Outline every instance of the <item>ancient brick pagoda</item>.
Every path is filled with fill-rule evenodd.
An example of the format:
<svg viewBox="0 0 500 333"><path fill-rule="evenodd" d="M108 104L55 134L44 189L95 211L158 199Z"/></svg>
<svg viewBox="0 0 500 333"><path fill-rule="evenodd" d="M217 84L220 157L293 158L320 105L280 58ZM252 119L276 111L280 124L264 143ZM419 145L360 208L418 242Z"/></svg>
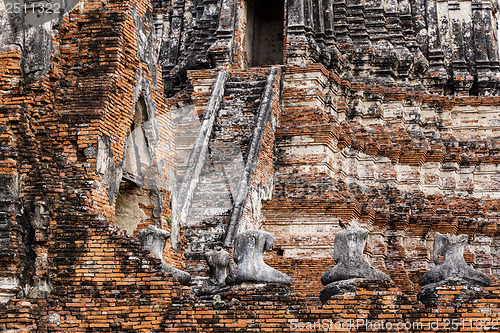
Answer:
<svg viewBox="0 0 500 333"><path fill-rule="evenodd" d="M496 31L499 8L497 0L237 0L120 0L82 1L38 0L42 13L34 14L22 0L1 0L0 11L0 332L222 332L361 331L494 331L500 327L500 101L500 64Z"/></svg>

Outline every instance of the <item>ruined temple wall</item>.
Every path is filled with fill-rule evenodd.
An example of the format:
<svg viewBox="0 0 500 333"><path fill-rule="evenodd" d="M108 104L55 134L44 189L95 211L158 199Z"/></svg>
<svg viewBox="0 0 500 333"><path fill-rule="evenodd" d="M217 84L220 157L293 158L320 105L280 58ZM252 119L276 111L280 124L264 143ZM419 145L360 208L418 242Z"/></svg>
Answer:
<svg viewBox="0 0 500 333"><path fill-rule="evenodd" d="M496 126L499 98L447 97L376 85L352 84L318 64L284 68L283 114L279 115L280 105L274 104L275 120L280 116L276 136L277 156L272 152L273 126L268 124L255 181L274 188L272 199L263 204L263 228L274 233L279 251L265 258L269 264L293 277L296 300L287 288L242 289L230 291L226 300L241 299L241 304L216 310L210 301L195 301L188 288L181 288L169 275L158 272L160 264L132 238L114 225L113 199L125 145L138 98L142 93L149 111L157 116L158 127L168 129L160 134L159 165L165 153L161 177L168 175L173 158L166 146L172 141L168 113L164 106L160 76L151 49L152 20L148 18L148 2L85 2L84 11L73 11L54 34L54 52L47 76L30 81L20 66L23 54L15 49L0 53L0 121L2 125L2 182L8 185L2 191L0 232L2 243L1 277L21 279L10 288L7 298L18 297L0 308L0 329L50 331L208 331L290 331L295 320L308 321L366 318L401 322L438 320L443 326L448 318L464 319L468 331L476 330L479 320L498 320L498 284L493 278L493 285L469 299L463 288L442 289L443 304L436 309L426 309L415 298L418 280L432 265L429 257L435 232L468 233L471 244L465 254L466 262L494 278L498 276L500 239L498 235L498 154ZM367 286L348 295L334 297L324 308L319 305L320 275L334 264L330 256L335 233L340 229L340 219L347 223L355 218L372 232L365 252L373 265L390 274L396 285ZM216 71L189 73L199 89L192 96L199 112L203 112ZM168 185L164 186L159 216L153 206L144 208L153 216L168 217ZM182 267L182 255L166 247L164 257L176 267ZM203 7L210 16L217 4L208 1ZM350 1L350 13L356 13L360 6Z"/></svg>
<svg viewBox="0 0 500 333"><path fill-rule="evenodd" d="M396 288L387 283L367 283L347 295L335 296L322 306L315 301L317 295L299 296L292 294L290 289L272 285L262 287L234 288L224 294L223 303L215 307L198 304L185 310L174 308L168 311L171 321L166 328L166 332L182 329L186 331L194 331L199 328L205 332L237 332L243 330L247 332L337 332L342 331L371 332L375 330L384 331L397 331L426 332L451 330L453 325L454 329L466 332L474 332L498 327L498 292L492 287L486 288L484 292L477 292L478 298L474 300L467 298L473 294L461 287L444 288L438 292L440 298L437 308L427 308L417 303L414 296L403 294ZM239 300L238 304L229 305L230 300ZM301 266L305 270L310 266Z"/></svg>
<svg viewBox="0 0 500 333"><path fill-rule="evenodd" d="M329 122L331 115L327 101L330 89L329 74L320 64L304 67L294 66L284 67L283 102L284 109L276 139L277 151L275 186L272 199L265 203L263 229L272 233L276 238L276 245L283 250L286 257L315 257L324 255L333 239L331 233L338 229L338 220L358 213L343 197L346 192L338 188L334 176L334 152L338 150L338 126ZM331 209L334 203L339 203L342 207Z"/></svg>
<svg viewBox="0 0 500 333"><path fill-rule="evenodd" d="M495 123L493 114L497 113L497 98L447 98L383 87L349 84L324 75L322 80L315 77L316 67L308 66L301 75L302 69L289 68L285 70L284 103L285 107L276 142L279 148L275 189L272 200L265 203L263 229L275 234L277 246L287 258L328 257L335 233L340 229L338 220L347 221L356 219L372 232L365 253L375 266L388 272L399 287L405 290L414 290L416 282L432 265L430 258L432 240L436 232L467 233L471 242L466 259L478 269L490 275L498 271L495 256L498 247L496 237L498 221L495 178L498 174L498 164L495 158L497 146ZM464 107L478 110L470 113L471 124L483 121L488 124L480 138L472 131L460 130L460 136L454 137L455 128L461 128L461 123L457 125L456 111ZM323 134L321 124L328 124L329 136ZM338 107L333 108L324 96L330 96ZM300 120L307 118L301 127ZM486 116L481 110L489 110Z"/></svg>
<svg viewBox="0 0 500 333"><path fill-rule="evenodd" d="M77 124L84 129L79 132L79 149L89 153L89 163L95 164L95 170L90 169L84 176L99 180L93 188L91 196L94 200L92 207L104 220L114 222L117 197L120 193L120 182L126 169L124 162L126 151L125 146L130 144L131 131L134 116L141 107L145 108L147 120L142 126L147 139L147 148L151 161L150 165L143 164L141 172L143 177L141 193L147 197L141 213L148 221L131 227L130 234L138 227L143 228L149 223L154 223L168 227L166 221L170 214L169 199L170 185L167 181L169 170L174 166L173 155L171 121L163 97L163 88L160 71L157 65L151 9L139 4L131 5L131 15L125 16L112 7L116 4L106 4L117 13L117 22L109 22L111 17L95 15L101 8L90 9L79 19L86 20L85 14L97 18L80 28L83 43L74 45L74 38L71 34L63 39L68 45L63 46L67 51L69 61L76 65L67 71L67 77L71 77L76 83L76 88L66 89L67 102L61 105L61 112L69 114L80 112L83 117L93 115L99 122L97 126L86 128L87 124ZM77 56L79 48L90 50L91 59L85 71L77 65L82 62ZM95 94L95 89L105 93L93 102L85 99ZM101 25L108 28L96 30ZM102 58L105 53L107 58Z"/></svg>
<svg viewBox="0 0 500 333"><path fill-rule="evenodd" d="M393 185L403 190L420 190L429 195L443 193L450 195L457 194L472 195L477 198L495 197L497 193L494 179L497 172L494 161L489 161L486 155L474 149L467 149L473 140L478 145L494 148L496 144L497 123L495 119L499 111L493 106L470 106L466 107L456 106L451 110L443 109L438 106L409 102L385 101L376 102L368 100L352 107L348 116L359 132L359 138L365 133L363 151L353 150L350 146L338 152L338 173L346 175L345 182L357 182L364 185L379 184L374 186ZM453 142L466 148L455 147L462 151L460 162L444 159L443 150L451 150ZM401 155L402 148L415 150L414 162ZM399 153L402 164L394 164L394 152ZM405 146L404 140L411 140L413 147ZM375 109L380 110L378 115L370 113ZM465 121L465 111L461 112L462 108L469 111ZM403 137L397 131L409 133ZM467 158L479 160L468 162ZM452 141L447 146L445 141ZM416 159L420 154L421 160ZM422 153L426 155L424 159Z"/></svg>
<svg viewBox="0 0 500 333"><path fill-rule="evenodd" d="M19 65L23 54L12 52L2 52L2 59L6 66L2 67L2 108L4 112L5 150L18 153L5 158L5 173L17 174L22 181L18 185L21 200L16 219L12 218L8 225L15 233L8 233L14 242L8 247L2 247L11 258L17 256L21 262L10 261L1 267L9 270L9 281L21 280L11 288L14 294L24 289L20 296L44 297L54 288L58 288L57 275L63 271L57 265L55 257L69 255L57 253L63 243L76 241L67 237L79 226L101 222L105 225L113 225L115 216L115 198L118 193L125 145L139 97L144 99L151 121L146 131L155 147L151 147L154 157L145 192L155 194L155 200L143 208L144 214L152 216L149 223L163 223L163 227L168 228L166 220L169 215L168 197L170 190L163 175L173 166L172 149L165 148L165 142L172 144L171 120L165 110L160 69L156 66L151 9L147 3L110 2L104 3L86 2L85 7L79 7L63 18L57 31L52 32L53 52L47 76L33 78L20 82L23 74ZM178 252L170 253L167 247L167 258L180 267L181 258ZM166 127L161 142L159 138L159 123ZM156 171L157 164L163 164L164 170ZM14 81L9 78L13 73L18 77ZM86 247L82 240L78 246Z"/></svg>
<svg viewBox="0 0 500 333"><path fill-rule="evenodd" d="M315 1L308 2L291 0L286 2L284 15L285 61L288 65L321 63L341 77L348 80L400 86L418 90L433 90L450 95L471 95L494 96L499 73L497 40L495 28L498 5L496 1L437 1L407 0L365 2L356 0L342 1ZM253 29L251 23L247 22L248 1L179 1L155 3L155 17L161 48L160 56L167 94L171 96L186 87L186 70L227 66L242 68L249 66Z"/></svg>
<svg viewBox="0 0 500 333"><path fill-rule="evenodd" d="M146 201L137 203L141 221L133 227L134 234L140 229L146 228L148 224L154 224L169 231L171 214L171 198L174 184L171 178L176 163L175 158L174 130L170 113L163 96L163 82L161 78L161 71L157 61L157 50L155 46L155 37L154 24L150 5L146 3L127 3L131 10L131 14L123 17L123 24L116 31L118 39L115 47L106 47L106 52L114 66L115 72L106 83L109 87L105 107L101 114L97 150L95 158L97 175L102 179L102 187L95 187L95 191L103 197L96 208L100 213L109 212L103 219L113 223L116 215L117 197L120 193L120 180L124 174L126 147L131 144L130 140L132 124L140 102L144 104L148 120L142 125L147 141L147 153L151 159L150 165L141 161L142 185L137 188ZM164 252L165 259L182 268L182 255L166 246ZM122 11L123 4L107 4L112 8L117 5L116 11Z"/></svg>
<svg viewBox="0 0 500 333"><path fill-rule="evenodd" d="M20 65L22 54L15 52L2 52L1 99L3 134L4 170L6 174L18 174L19 206L9 222L11 244L7 247L1 246L7 260L2 266L2 276L15 281L6 300L17 294L17 300L9 302L0 309L0 330L79 332L83 330L142 331L158 328L164 319L161 313L182 290L170 275L160 272L161 263L144 250L137 240L124 235L114 224L114 204L119 182L125 142L128 137L138 98L142 95L154 124L147 130L157 131L160 126L167 127L157 144L162 147L154 152L154 167L163 160L163 171L168 172L174 162L169 149L163 144L172 142L171 120L166 112L160 73L151 57L156 57L151 41L152 24L147 14L152 12L148 2L88 2L65 17L57 32L53 32L54 50L48 75L23 82ZM154 202L158 205L144 208L165 221L169 213L168 203ZM183 257L166 247L166 259L179 267ZM159 191L168 199L170 188L159 181L148 189ZM159 177L159 172L152 172L154 177ZM149 133L151 139L156 133Z"/></svg>
<svg viewBox="0 0 500 333"><path fill-rule="evenodd" d="M50 243L51 247L57 244L57 250L51 250L51 271L55 273L51 282L54 287L50 296L41 299L27 298L19 298L8 303L0 308L0 329L7 330L46 332L80 332L84 331L145 332L160 328L165 319L164 311L170 307L173 300L179 299L180 295L188 292L187 288L183 288L168 274L160 272L161 263L142 248L138 241L120 235L116 229L108 228L88 222L85 229L68 226L62 235L58 235L58 244ZM67 245L61 248L60 240L64 237Z"/></svg>
<svg viewBox="0 0 500 333"><path fill-rule="evenodd" d="M208 50L215 44L222 1L189 1L175 0L173 1L155 1L153 10L157 29L157 42L159 49L159 62L161 63L166 95L171 96L186 87L187 77L187 71L193 69L201 69L212 68L212 61Z"/></svg>
<svg viewBox="0 0 500 333"><path fill-rule="evenodd" d="M0 89L1 120L2 132L1 137L3 161L1 169L2 187L1 199L2 203L2 219L0 223L1 249L0 301L4 303L19 291L19 286L23 283L21 274L24 268L23 261L27 256L26 250L23 243L23 229L17 225L16 218L20 212L19 199L20 174L18 170L16 161L18 157L16 138L17 129L11 126L11 119L15 118L15 111L19 109L12 97L7 95L18 83L22 72L20 66L20 51L17 47L3 52L0 55L1 70Z"/></svg>

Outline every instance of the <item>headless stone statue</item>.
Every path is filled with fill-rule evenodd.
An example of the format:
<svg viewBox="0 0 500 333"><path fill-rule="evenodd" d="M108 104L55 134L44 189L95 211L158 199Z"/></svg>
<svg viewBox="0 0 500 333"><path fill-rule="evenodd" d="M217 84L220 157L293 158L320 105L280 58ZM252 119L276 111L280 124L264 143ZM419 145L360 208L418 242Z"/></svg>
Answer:
<svg viewBox="0 0 500 333"><path fill-rule="evenodd" d="M208 281L209 285L218 286L224 287L226 284L225 280L230 273L232 269L230 259L230 254L224 250L220 247L216 247L216 248L206 253L205 258L210 270L210 277Z"/></svg>
<svg viewBox="0 0 500 333"><path fill-rule="evenodd" d="M352 222L349 227L338 232L335 237L334 250L334 258L337 264L331 269L323 274L321 280L322 284L326 286L320 293L320 298L322 302L326 302L331 296L353 289L356 285L356 279L377 280L390 280L389 276L373 267L367 262L363 256L363 251L365 247L368 234L368 230L361 228Z"/></svg>
<svg viewBox="0 0 500 333"><path fill-rule="evenodd" d="M189 284L192 276L188 273L173 267L169 264L163 261L163 250L166 244L166 241L170 235L170 233L155 226L149 225L147 229L142 230L138 232L137 236L145 249L151 252L151 254L162 261L162 270L166 272L170 273L182 284Z"/></svg>
<svg viewBox="0 0 500 333"><path fill-rule="evenodd" d="M460 235L453 235L437 233L434 240L433 251L433 260L436 265L430 270L420 279L419 284L424 287L418 293L418 299L428 307L436 307L440 298L435 287L454 286L458 285L468 287L472 287L472 290L466 289L461 289L460 296L463 300L470 298L475 298L476 287L488 286L491 282L488 276L474 269L467 264L463 257L464 249L467 243L468 236L464 234Z"/></svg>
<svg viewBox="0 0 500 333"><path fill-rule="evenodd" d="M226 279L226 283L233 284L245 282L268 283L279 283L287 285L291 285L293 281L289 276L269 266L263 261L263 252L272 250L274 245L274 241L273 237L270 233L262 231L247 231L237 235L234 242L233 251L233 259L237 266Z"/></svg>
<svg viewBox="0 0 500 333"><path fill-rule="evenodd" d="M463 256L464 249L467 243L468 236L464 234L455 236L456 235L443 234L437 233L434 240L433 251L433 260L436 265L430 270L420 279L419 284L423 286L435 283L440 283L449 281L453 281L453 284L461 283L469 285L486 286L490 285L491 281L486 275L474 269L467 264ZM442 256L442 261L438 258Z"/></svg>
<svg viewBox="0 0 500 333"><path fill-rule="evenodd" d="M209 280L204 281L200 288L194 291L199 295L205 295L216 294L225 291L229 289L229 287L226 287L226 279L232 270L232 266L230 258L230 254L219 246L216 247L216 248L209 251L205 254L205 259L209 268Z"/></svg>

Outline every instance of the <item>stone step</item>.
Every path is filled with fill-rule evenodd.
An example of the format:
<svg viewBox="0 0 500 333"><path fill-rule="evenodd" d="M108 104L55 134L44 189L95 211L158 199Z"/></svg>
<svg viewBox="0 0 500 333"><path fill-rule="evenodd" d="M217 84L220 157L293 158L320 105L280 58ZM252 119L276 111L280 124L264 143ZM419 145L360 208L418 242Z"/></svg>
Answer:
<svg viewBox="0 0 500 333"><path fill-rule="evenodd" d="M241 88L234 88L226 90L223 99L222 103L221 108L228 107L232 107L239 106L249 108L254 108L254 101L260 100L264 89L263 87L243 87Z"/></svg>
<svg viewBox="0 0 500 333"><path fill-rule="evenodd" d="M251 77L243 79L235 78L234 77L229 79L226 83L227 88L240 87L250 86L259 87L264 87L266 82L266 77L262 78L258 77Z"/></svg>
<svg viewBox="0 0 500 333"><path fill-rule="evenodd" d="M259 73L255 75L250 75L247 73L244 75L238 75L235 73L229 78L228 83L253 83L255 84L259 82L265 82L268 74L269 74L269 70L265 72Z"/></svg>
<svg viewBox="0 0 500 333"><path fill-rule="evenodd" d="M219 216L224 216L228 215L232 208L232 205L224 205L222 202L220 206L215 205L211 207L201 206L194 204L190 210L188 218L204 219Z"/></svg>
<svg viewBox="0 0 500 333"><path fill-rule="evenodd" d="M193 196L193 200L202 199L214 200L218 198L223 199L230 199L231 195L227 187L227 183L221 183L217 184L209 184L207 185L199 184Z"/></svg>
<svg viewBox="0 0 500 333"><path fill-rule="evenodd" d="M252 97L260 97L263 90L263 88L257 87L258 88L250 87L240 87L242 88L237 88L227 89L225 92L224 97L231 96L237 96L237 98L246 98L251 96Z"/></svg>

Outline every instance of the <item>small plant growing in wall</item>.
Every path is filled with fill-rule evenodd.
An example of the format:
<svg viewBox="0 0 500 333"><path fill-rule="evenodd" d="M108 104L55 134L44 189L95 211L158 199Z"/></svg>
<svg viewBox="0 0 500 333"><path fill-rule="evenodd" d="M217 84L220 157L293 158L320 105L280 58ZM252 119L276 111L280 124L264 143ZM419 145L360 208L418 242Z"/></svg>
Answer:
<svg viewBox="0 0 500 333"><path fill-rule="evenodd" d="M172 225L172 221L173 221L171 217L167 217L166 221L169 227L173 226Z"/></svg>

